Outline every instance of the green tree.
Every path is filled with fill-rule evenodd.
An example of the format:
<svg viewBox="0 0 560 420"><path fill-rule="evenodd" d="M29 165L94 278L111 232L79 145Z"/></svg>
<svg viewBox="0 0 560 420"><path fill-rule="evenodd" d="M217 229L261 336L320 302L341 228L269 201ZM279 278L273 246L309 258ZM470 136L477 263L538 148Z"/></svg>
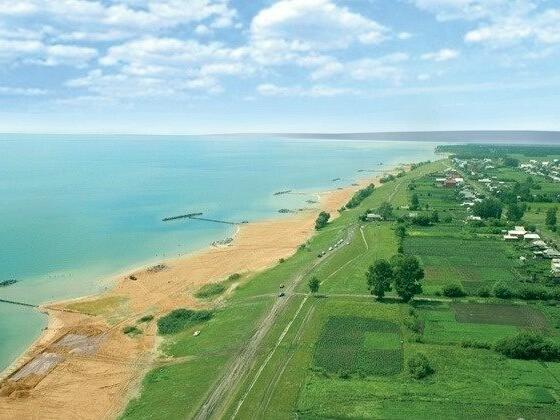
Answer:
<svg viewBox="0 0 560 420"><path fill-rule="evenodd" d="M547 210L545 222L548 227L551 228L555 227L557 223L557 207L552 207L554 208L550 208Z"/></svg>
<svg viewBox="0 0 560 420"><path fill-rule="evenodd" d="M320 286L320 282L318 278L314 276L314 277L311 278L308 283L308 286L310 290L313 294L318 292Z"/></svg>
<svg viewBox="0 0 560 420"><path fill-rule="evenodd" d="M507 212L507 216L508 220L515 222L519 221L522 219L525 212L525 207L522 205L517 204L519 203L511 203L508 207Z"/></svg>
<svg viewBox="0 0 560 420"><path fill-rule="evenodd" d="M502 212L502 205L498 199L488 198L476 203L472 208L473 214L482 218L486 219L490 218L494 218L498 219L501 218Z"/></svg>
<svg viewBox="0 0 560 420"><path fill-rule="evenodd" d="M408 369L411 376L416 379L422 379L434 373L434 370L431 366L428 359L424 354L420 353L415 353L408 361Z"/></svg>
<svg viewBox="0 0 560 420"><path fill-rule="evenodd" d="M509 157L505 157L503 161L505 166L512 167L518 167L519 165L519 160L514 158Z"/></svg>
<svg viewBox="0 0 560 420"><path fill-rule="evenodd" d="M382 216L384 220L390 220L393 216L393 207L390 203L386 202L383 202L378 209L377 212Z"/></svg>
<svg viewBox="0 0 560 420"><path fill-rule="evenodd" d="M405 238L406 234L406 226L403 224L398 224L395 228L395 235L401 240L403 240Z"/></svg>
<svg viewBox="0 0 560 420"><path fill-rule="evenodd" d="M384 259L379 259L371 266L370 266L366 275L368 287L372 294L377 296L378 299L383 299L385 293L391 289L391 284L393 280L393 269L390 263Z"/></svg>
<svg viewBox="0 0 560 420"><path fill-rule="evenodd" d="M315 230L319 230L326 226L330 218L330 214L326 212L322 211L318 216L315 223Z"/></svg>
<svg viewBox="0 0 560 420"><path fill-rule="evenodd" d="M410 205L410 209L413 210L417 210L420 208L420 204L418 195L415 193L414 193L411 198Z"/></svg>
<svg viewBox="0 0 560 420"><path fill-rule="evenodd" d="M394 289L404 302L408 302L417 294L422 293L422 288L420 282L424 278L425 274L418 259L414 256L409 256L398 254L393 257L391 262L393 267L394 277Z"/></svg>

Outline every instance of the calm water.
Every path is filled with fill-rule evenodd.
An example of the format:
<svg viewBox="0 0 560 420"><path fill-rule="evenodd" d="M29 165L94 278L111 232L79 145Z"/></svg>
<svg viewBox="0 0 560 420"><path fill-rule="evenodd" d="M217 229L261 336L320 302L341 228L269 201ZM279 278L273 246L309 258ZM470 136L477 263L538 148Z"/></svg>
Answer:
<svg viewBox="0 0 560 420"><path fill-rule="evenodd" d="M132 136L43 136L0 135L0 280L16 278L20 283L0 289L0 297L34 303L73 297L96 292L108 286L102 279L136 265L171 257L206 246L214 240L230 236L231 226L192 221L161 222L162 217L201 211L208 217L235 221L279 217L277 209L303 207L314 192L348 184L361 175L358 169L375 170L404 162L434 159L434 144L428 143L282 139ZM0 369L4 368L34 340L46 324L44 316L32 310L0 303ZM307 194L273 196L274 192L290 188Z"/></svg>

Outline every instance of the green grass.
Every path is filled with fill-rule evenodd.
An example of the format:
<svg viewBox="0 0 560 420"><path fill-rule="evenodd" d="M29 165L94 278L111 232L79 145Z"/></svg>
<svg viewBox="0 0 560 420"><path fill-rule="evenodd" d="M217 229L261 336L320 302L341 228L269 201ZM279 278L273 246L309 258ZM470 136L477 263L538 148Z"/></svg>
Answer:
<svg viewBox="0 0 560 420"><path fill-rule="evenodd" d="M463 222L464 210L458 207L450 191L436 190L427 174L443 170L450 162L442 161L425 166L377 189L357 207L344 212L310 240L309 244L283 263L252 277L238 287L209 321L196 326L202 333L194 338L190 327L165 339L160 351L177 362L155 368L145 378L139 397L130 403L123 418L192 418L209 390L254 333L258 320L267 314L275 300L280 285L302 275L297 295L290 296L285 311L280 314L259 348L252 367L228 400L220 417L231 418L241 398L243 402L235 418L265 418L269 419L302 418L559 418L560 410L555 402L560 394L560 364L506 359L492 350L461 347L460 343L468 340L492 343L501 338L515 334L520 328L535 329L540 324L510 320L525 316L514 311L507 316L509 324L458 322L451 304L445 302L413 303L424 328L418 335L403 326L411 306L397 303L377 303L367 295L365 271L376 259L389 257L397 251L392 223L358 223L358 216L368 208L377 208L382 201L391 201L395 206L408 205L410 193L406 185L413 179L423 178L415 184L421 199L440 212L453 215L454 221L429 228L411 228L404 247L419 254L427 269L426 290L430 294L454 279L491 284L499 278L515 279L515 261L505 256L509 248L470 229ZM423 380L412 380L405 369L393 369L388 376L383 369L397 366L417 352L426 354L436 373ZM320 289L327 297L305 297L307 279L314 274L323 282ZM560 326L560 315L557 307L538 305L552 327ZM316 255L349 234L350 244L320 259ZM484 321L490 318L493 310L502 310L498 304L483 310ZM349 378L340 378L341 369L352 373ZM360 231L362 224L365 242Z"/></svg>

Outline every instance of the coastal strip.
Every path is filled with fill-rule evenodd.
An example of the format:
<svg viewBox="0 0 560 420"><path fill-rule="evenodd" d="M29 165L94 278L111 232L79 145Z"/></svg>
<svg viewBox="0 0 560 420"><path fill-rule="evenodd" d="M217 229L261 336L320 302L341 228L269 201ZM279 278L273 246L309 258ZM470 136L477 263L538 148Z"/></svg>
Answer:
<svg viewBox="0 0 560 420"><path fill-rule="evenodd" d="M123 333L123 329L138 322L144 316L159 317L173 309L183 307L198 308L204 305L193 296L202 285L221 281L233 273L251 274L275 265L280 259L289 257L303 243L313 235L315 218L321 209L335 215L356 191L372 182L379 182L378 178L362 180L351 187L320 193L319 209L312 209L286 217L241 225L235 238L228 246L214 247L176 259L165 261L154 270L144 268L120 277L114 288L100 295L45 305L41 308L49 314L49 325L37 342L10 369L10 373L30 372L27 376L21 376L15 385L10 379L4 380L0 389L0 418L31 418L40 412L43 418L67 418L78 412L82 413L82 418L115 418L130 398L137 394L142 377L152 367L157 355L158 339L154 322L146 324L143 335L136 337ZM59 312L66 308L73 312ZM6 387L6 383L17 388Z"/></svg>

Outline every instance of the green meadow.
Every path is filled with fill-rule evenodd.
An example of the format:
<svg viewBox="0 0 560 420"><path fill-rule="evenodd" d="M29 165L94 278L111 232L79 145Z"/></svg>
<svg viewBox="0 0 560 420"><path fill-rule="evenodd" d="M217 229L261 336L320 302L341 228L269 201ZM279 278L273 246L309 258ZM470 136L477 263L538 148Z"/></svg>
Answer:
<svg viewBox="0 0 560 420"><path fill-rule="evenodd" d="M519 255L524 251L500 240L486 228L465 223L467 214L455 192L435 186L435 180L451 165L448 159L421 166L379 187L356 207L344 211L298 250L294 256L270 269L244 279L207 321L165 338L161 347L165 359L145 377L140 394L129 404L122 416L128 419L173 418L193 418L233 362L244 354L247 344L278 299L287 299L286 305L267 332L248 366L212 413L213 418L265 419L372 418L386 419L397 418L559 418L560 363L510 359L496 352L492 346L500 340L523 331L540 331L557 340L560 323L560 309L549 302L529 302L476 296L476 291L483 286L491 289L498 281L517 287L526 277L527 268L519 264ZM380 258L389 258L396 254L399 245L395 232L397 221L365 222L358 219L367 209L376 209L384 202L392 203L396 219L411 212L406 209L414 192L418 194L422 215L438 211L439 221L430 226L407 225L404 252L418 257L426 272L422 293L409 304L401 303L393 291L381 303L369 294L365 276L368 267ZM418 354L424 354L433 372L422 379L415 379L410 375L408 362ZM452 299L441 295L442 287L449 283L460 284L470 296ZM321 282L318 294L310 294L307 283L314 276ZM279 287L294 282L294 292L278 298ZM344 245L327 250L342 239ZM203 332L193 338L195 328ZM204 292L201 301L208 301Z"/></svg>

